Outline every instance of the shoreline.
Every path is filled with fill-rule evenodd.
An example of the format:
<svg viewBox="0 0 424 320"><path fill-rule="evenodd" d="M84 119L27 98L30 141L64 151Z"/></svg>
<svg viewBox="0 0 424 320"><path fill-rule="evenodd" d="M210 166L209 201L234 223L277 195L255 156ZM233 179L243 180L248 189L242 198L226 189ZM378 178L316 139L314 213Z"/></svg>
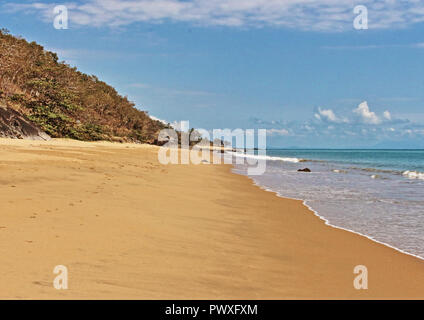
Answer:
<svg viewBox="0 0 424 320"><path fill-rule="evenodd" d="M359 235L370 240L374 242L388 247L403 254L419 259L424 261L424 258L396 247L384 242L378 240L372 237L350 229L331 224L329 220L323 216L318 213L318 211L313 208L308 204L306 200L298 198L287 197L283 195L279 194L279 192L273 190L262 186L254 181L254 179L246 175L245 176L249 177L253 184L262 190L273 193L278 197L285 199L301 201L303 205L317 217L321 220L325 222L325 225L329 226L329 227L337 229L342 230L355 234ZM235 174L239 174L234 172L233 172Z"/></svg>
<svg viewBox="0 0 424 320"><path fill-rule="evenodd" d="M352 232L329 226L301 201L278 196L275 192L266 192L249 177L233 173L233 165L161 165L157 160L158 147L144 145L58 140L47 142L0 139L0 201L2 205L2 218L0 224L0 254L4 257L0 269L0 296L9 299L270 299L418 299L424 297L424 264L421 260ZM59 291L53 288L53 269L57 264L69 267L69 290ZM358 265L366 265L369 273L369 290L355 290L353 268Z"/></svg>

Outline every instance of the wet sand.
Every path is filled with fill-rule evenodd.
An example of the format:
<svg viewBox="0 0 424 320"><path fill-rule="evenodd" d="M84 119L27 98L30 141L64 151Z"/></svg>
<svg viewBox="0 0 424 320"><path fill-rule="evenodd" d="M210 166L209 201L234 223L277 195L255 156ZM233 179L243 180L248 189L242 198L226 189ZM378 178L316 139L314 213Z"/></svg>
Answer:
<svg viewBox="0 0 424 320"><path fill-rule="evenodd" d="M88 143L66 140L43 142L0 139L0 298L17 299L274 299L310 298L314 299L409 298L424 298L424 262L358 235L327 226L299 201L280 198L253 185L249 178L231 173L231 165L160 165L157 160L158 147L100 142ZM56 290L53 286L55 265L65 265L69 272L69 290ZM368 269L368 290L356 290L353 285L355 265L365 265Z"/></svg>

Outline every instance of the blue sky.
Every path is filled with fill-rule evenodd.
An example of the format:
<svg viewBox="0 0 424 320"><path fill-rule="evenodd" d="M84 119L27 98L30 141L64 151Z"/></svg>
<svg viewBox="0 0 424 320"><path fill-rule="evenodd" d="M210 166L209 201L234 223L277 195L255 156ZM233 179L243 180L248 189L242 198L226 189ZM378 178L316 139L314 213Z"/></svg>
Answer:
<svg viewBox="0 0 424 320"><path fill-rule="evenodd" d="M403 148L424 147L424 1L366 0L361 1L343 0L162 0L7 1L0 3L1 27L6 27L14 34L44 45L47 49L58 52L60 58L84 72L95 75L117 88L122 95L127 95L141 110L148 110L151 115L168 121L189 120L191 126L210 130L214 128L266 128L269 132L268 146L278 147L394 147ZM56 30L53 26L53 6L65 4L69 10L69 30ZM368 8L369 30L357 30L353 28L354 8L358 3Z"/></svg>

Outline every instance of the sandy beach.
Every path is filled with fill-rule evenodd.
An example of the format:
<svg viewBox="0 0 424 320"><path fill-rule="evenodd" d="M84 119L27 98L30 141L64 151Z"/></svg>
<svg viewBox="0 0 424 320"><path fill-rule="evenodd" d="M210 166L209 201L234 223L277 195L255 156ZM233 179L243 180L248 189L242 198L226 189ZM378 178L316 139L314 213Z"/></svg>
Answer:
<svg viewBox="0 0 424 320"><path fill-rule="evenodd" d="M1 206L0 229L0 297L8 299L266 299L328 298L345 299L378 298L424 298L424 261L402 253L353 233L327 226L298 200L283 199L254 185L248 177L232 174L230 165L160 165L157 159L158 148L153 146L99 142L89 143L67 140L54 140L46 142L0 139L0 200ZM65 265L69 272L69 290L56 290L53 286L55 265ZM369 290L356 290L353 285L355 265L365 265L368 269Z"/></svg>

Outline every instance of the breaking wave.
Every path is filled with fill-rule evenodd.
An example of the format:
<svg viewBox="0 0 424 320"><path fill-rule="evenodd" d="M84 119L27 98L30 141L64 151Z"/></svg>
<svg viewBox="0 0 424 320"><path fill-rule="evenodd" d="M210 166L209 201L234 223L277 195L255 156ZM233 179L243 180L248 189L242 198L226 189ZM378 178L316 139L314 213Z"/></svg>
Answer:
<svg viewBox="0 0 424 320"><path fill-rule="evenodd" d="M306 160L293 157L285 157L271 156L261 155L247 154L236 152L229 152L233 155L237 157L248 158L260 160L280 161L287 162L297 163L301 162L305 162Z"/></svg>
<svg viewBox="0 0 424 320"><path fill-rule="evenodd" d="M424 173L415 171L408 171L410 170L403 172L402 175L411 179L417 179L424 180Z"/></svg>

